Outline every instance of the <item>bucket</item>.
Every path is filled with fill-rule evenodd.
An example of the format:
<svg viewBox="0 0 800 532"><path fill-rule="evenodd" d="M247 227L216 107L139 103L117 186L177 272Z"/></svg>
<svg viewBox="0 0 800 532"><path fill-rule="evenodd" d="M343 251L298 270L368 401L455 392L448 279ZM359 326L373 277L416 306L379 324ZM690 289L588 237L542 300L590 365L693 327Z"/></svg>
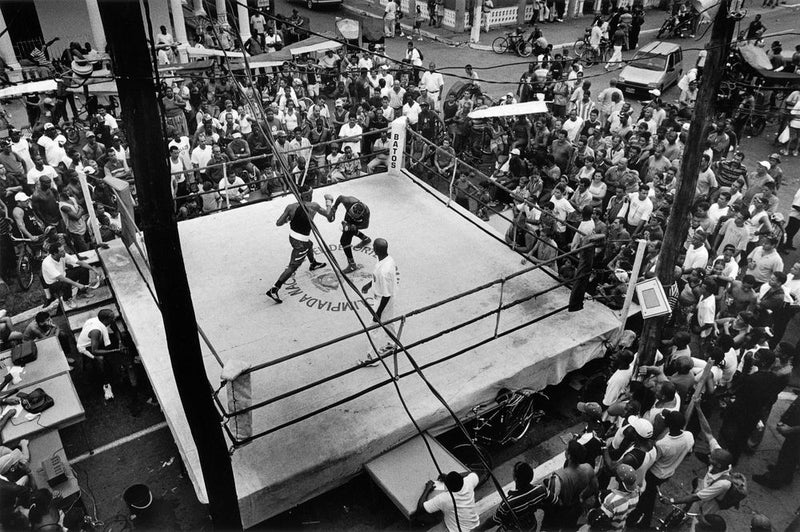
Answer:
<svg viewBox="0 0 800 532"><path fill-rule="evenodd" d="M148 486L141 484L136 484L127 488L123 494L123 499L128 506L131 514L138 516L145 514L148 508L150 508L153 502L153 496Z"/></svg>

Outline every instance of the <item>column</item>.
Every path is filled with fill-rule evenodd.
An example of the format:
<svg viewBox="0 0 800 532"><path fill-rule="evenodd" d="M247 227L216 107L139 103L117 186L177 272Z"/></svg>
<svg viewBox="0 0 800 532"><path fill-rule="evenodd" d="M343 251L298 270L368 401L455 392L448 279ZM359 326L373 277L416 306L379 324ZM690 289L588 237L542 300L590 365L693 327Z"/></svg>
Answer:
<svg viewBox="0 0 800 532"><path fill-rule="evenodd" d="M203 6L203 0L194 0L194 12L195 16L205 16L206 12Z"/></svg>
<svg viewBox="0 0 800 532"><path fill-rule="evenodd" d="M518 0L517 24L520 26L525 25L527 21L525 17L525 12L527 5L527 0Z"/></svg>
<svg viewBox="0 0 800 532"><path fill-rule="evenodd" d="M93 40L94 49L104 53L106 47L106 41L104 29L98 5L97 0L86 0L86 3L91 31Z"/></svg>
<svg viewBox="0 0 800 532"><path fill-rule="evenodd" d="M9 32L5 30L0 38L0 55L5 60L8 65L18 71L20 66L15 54ZM7 25L0 10L0 27L7 28Z"/></svg>
<svg viewBox="0 0 800 532"><path fill-rule="evenodd" d="M244 1L239 1L237 4L237 16L239 27L239 33L243 44L250 38L251 34L249 22L249 11Z"/></svg>
<svg viewBox="0 0 800 532"><path fill-rule="evenodd" d="M455 32L463 32L465 28L464 22L465 18L466 10L466 0L455 0L455 19L454 28L453 28Z"/></svg>
<svg viewBox="0 0 800 532"><path fill-rule="evenodd" d="M182 47L188 45L188 39L186 31L186 27L183 10L183 4L181 0L170 0L170 7L172 14L174 40ZM181 48L178 52L180 62L187 62L188 58L185 50Z"/></svg>
<svg viewBox="0 0 800 532"><path fill-rule="evenodd" d="M222 26L227 26L228 22L227 17L226 4L226 0L216 0L217 23Z"/></svg>

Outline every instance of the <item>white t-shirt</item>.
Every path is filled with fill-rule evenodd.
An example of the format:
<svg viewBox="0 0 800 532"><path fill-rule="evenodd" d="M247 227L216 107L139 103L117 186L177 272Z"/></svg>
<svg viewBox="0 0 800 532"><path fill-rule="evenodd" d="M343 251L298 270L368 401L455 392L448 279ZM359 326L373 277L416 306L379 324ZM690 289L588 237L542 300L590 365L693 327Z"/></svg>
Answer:
<svg viewBox="0 0 800 532"><path fill-rule="evenodd" d="M111 345L108 328L96 317L87 320L82 328L77 341L77 347L79 352L84 353L89 353L87 348L92 347L90 333L95 330L100 331L103 347L107 347Z"/></svg>
<svg viewBox="0 0 800 532"><path fill-rule="evenodd" d="M726 277L735 279L738 275L739 271L739 266L735 259L732 259L726 263L722 273L722 275ZM724 256L721 255L716 258L714 262L718 260L724 260Z"/></svg>
<svg viewBox="0 0 800 532"><path fill-rule="evenodd" d="M57 174L53 167L44 164L42 170L39 170L34 167L29 170L27 174L27 184L34 186L38 185L39 179L43 176L47 176L51 178L54 188L55 186L55 179L57 178Z"/></svg>
<svg viewBox="0 0 800 532"><path fill-rule="evenodd" d="M350 146L354 155L360 155L361 140L360 138L363 133L362 127L356 123L352 128L348 123L346 123L341 126L339 133L339 138L342 139L349 137L357 137L354 139L350 139L342 143L342 153L345 147Z"/></svg>
<svg viewBox="0 0 800 532"><path fill-rule="evenodd" d="M556 230L561 233L566 231L566 226L563 222L565 221L567 216L575 210L571 203L565 198L557 199L553 196L550 201L553 206L553 212L557 219Z"/></svg>
<svg viewBox="0 0 800 532"><path fill-rule="evenodd" d="M392 19L396 18L397 6L396 2L392 0L386 4L385 11L385 19Z"/></svg>
<svg viewBox="0 0 800 532"><path fill-rule="evenodd" d="M616 403L629 384L633 370L633 364L630 365L632 366L627 369L617 369L608 380L605 394L603 400L603 404L607 407Z"/></svg>
<svg viewBox="0 0 800 532"><path fill-rule="evenodd" d="M109 127L112 133L118 130L119 129L118 124L115 118L111 115L107 113L106 114L103 120L104 125Z"/></svg>
<svg viewBox="0 0 800 532"><path fill-rule="evenodd" d="M51 285L58 281L58 277L66 275L66 266L74 267L78 265L78 260L75 255L67 254L59 261L54 260L52 255L48 254L42 261L41 272L46 285Z"/></svg>
<svg viewBox="0 0 800 532"><path fill-rule="evenodd" d="M657 455L655 463L651 467L650 472L655 476L661 479L667 479L673 476L676 470L686 456L692 449L694 445L694 436L689 431L684 431L679 436L674 436L669 434L657 441L655 446Z"/></svg>
<svg viewBox="0 0 800 532"><path fill-rule="evenodd" d="M642 220L646 221L649 220L653 210L653 206L652 202L649 198L645 198L645 200L639 200L638 192L629 194L629 200L627 208L625 211L625 221L631 226L637 226Z"/></svg>
<svg viewBox="0 0 800 532"><path fill-rule="evenodd" d="M570 119L564 121L562 127L567 133L567 137L571 142L575 143L579 134L582 129L584 121L581 117L577 117L574 121Z"/></svg>
<svg viewBox="0 0 800 532"><path fill-rule="evenodd" d="M204 148L197 146L192 150L191 155L191 163L196 165L202 172L209 163L211 159L213 151L210 145Z"/></svg>
<svg viewBox="0 0 800 532"><path fill-rule="evenodd" d="M426 71L422 76L421 81L421 86L427 89L428 93L432 95L438 94L444 86L444 81L441 73L436 72L432 73L430 71Z"/></svg>
<svg viewBox="0 0 800 532"><path fill-rule="evenodd" d="M698 248L691 247L687 250L683 266L683 270L699 268L705 268L708 263L708 250L702 245Z"/></svg>
<svg viewBox="0 0 800 532"><path fill-rule="evenodd" d="M25 163L27 169L33 168L34 166L30 153L30 144L26 138L22 138L16 143L12 143L11 147L13 152L20 156Z"/></svg>
<svg viewBox="0 0 800 532"><path fill-rule="evenodd" d="M264 16L260 14L250 16L250 23L254 30L258 33L265 33L265 26L266 20Z"/></svg>
<svg viewBox="0 0 800 532"><path fill-rule="evenodd" d="M715 319L716 309L715 299L713 295L710 295L705 298L700 300L697 304L697 320L700 326L702 327L706 325L713 325ZM708 337L712 332L712 327L701 331L701 337Z"/></svg>
<svg viewBox="0 0 800 532"><path fill-rule="evenodd" d="M191 167L191 157L190 153L191 149L191 145L188 137L184 136L181 136L179 141L171 140L168 145L168 149L174 146L178 147L179 151L180 157L186 163L187 167Z"/></svg>
<svg viewBox="0 0 800 532"><path fill-rule="evenodd" d="M392 256L388 256L377 262L373 271L373 282L372 289L375 296L379 298L384 297L396 297L399 287L399 272Z"/></svg>
<svg viewBox="0 0 800 532"><path fill-rule="evenodd" d="M460 527L460 531L465 532L477 528L479 524L479 518L475 508L475 498L474 491L480 481L475 473L469 473L464 479L464 485L460 491L452 494L447 491L438 494L423 503L424 508L428 513L443 512L444 522L449 532L458 532ZM456 521L455 512L453 508L453 498L455 500L458 511L458 521Z"/></svg>
<svg viewBox="0 0 800 532"><path fill-rule="evenodd" d="M44 148L45 152L45 162L52 166L58 165L58 164L63 156L60 152L61 151L57 141L43 134L37 141L38 145Z"/></svg>

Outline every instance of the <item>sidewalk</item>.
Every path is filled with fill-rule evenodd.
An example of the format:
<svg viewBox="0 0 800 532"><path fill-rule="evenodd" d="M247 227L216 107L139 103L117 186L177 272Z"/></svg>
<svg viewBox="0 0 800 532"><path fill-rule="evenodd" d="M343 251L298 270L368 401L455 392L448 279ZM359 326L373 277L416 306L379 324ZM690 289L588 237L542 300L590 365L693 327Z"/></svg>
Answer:
<svg viewBox="0 0 800 532"><path fill-rule="evenodd" d="M423 37L451 46L468 46L476 50L491 51L491 44L494 39L513 30L514 25L503 26L491 29L488 33L481 31L479 43L470 43L470 30L458 33L446 28L435 28L427 26L425 21L420 31ZM582 38L585 30L591 23L593 19L593 15L586 15L578 18L567 19L562 23L543 23L539 25L546 39L557 49L567 47L572 47L575 41ZM383 19L383 6L376 0L371 2L367 0L349 0L340 7L345 11L357 15ZM658 30L666 16L665 12L656 9L646 11L644 24L642 28L642 34L652 33ZM412 27L403 20L401 24L404 33L411 33ZM527 31L532 27L526 24L524 27Z"/></svg>

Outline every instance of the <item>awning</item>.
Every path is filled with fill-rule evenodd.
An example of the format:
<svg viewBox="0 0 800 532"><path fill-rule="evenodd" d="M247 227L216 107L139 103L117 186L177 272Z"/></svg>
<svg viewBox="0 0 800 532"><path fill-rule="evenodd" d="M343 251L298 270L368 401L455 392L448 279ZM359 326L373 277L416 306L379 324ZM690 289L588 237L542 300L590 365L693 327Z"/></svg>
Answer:
<svg viewBox="0 0 800 532"><path fill-rule="evenodd" d="M522 103L502 105L495 106L470 112L468 117L472 119L484 119L488 118L547 113L548 109L545 101L531 101Z"/></svg>
<svg viewBox="0 0 800 532"><path fill-rule="evenodd" d="M230 51L224 52L222 50L205 48L187 47L179 47L179 49L183 49L189 57L220 57L239 58L243 57L243 53L241 52Z"/></svg>
<svg viewBox="0 0 800 532"><path fill-rule="evenodd" d="M91 83L87 83L86 86L90 94L101 95L114 95L118 94L118 89L115 81L101 81L103 82ZM69 87L68 90L75 93L84 93L84 86L79 86L77 87Z"/></svg>
<svg viewBox="0 0 800 532"><path fill-rule="evenodd" d="M757 69L772 70L772 66L771 62L767 56L764 48L748 44L739 45L738 49L743 59L752 67Z"/></svg>
<svg viewBox="0 0 800 532"><path fill-rule="evenodd" d="M293 44L284 48L282 51L289 51L292 56L316 52L323 52L336 49L343 45L339 42L332 39L336 38L332 35L328 35L324 36L313 36L309 38Z"/></svg>
<svg viewBox="0 0 800 532"><path fill-rule="evenodd" d="M57 82L51 79L25 83L20 83L0 90L0 98L11 98L20 96L31 93L51 92L57 90Z"/></svg>

